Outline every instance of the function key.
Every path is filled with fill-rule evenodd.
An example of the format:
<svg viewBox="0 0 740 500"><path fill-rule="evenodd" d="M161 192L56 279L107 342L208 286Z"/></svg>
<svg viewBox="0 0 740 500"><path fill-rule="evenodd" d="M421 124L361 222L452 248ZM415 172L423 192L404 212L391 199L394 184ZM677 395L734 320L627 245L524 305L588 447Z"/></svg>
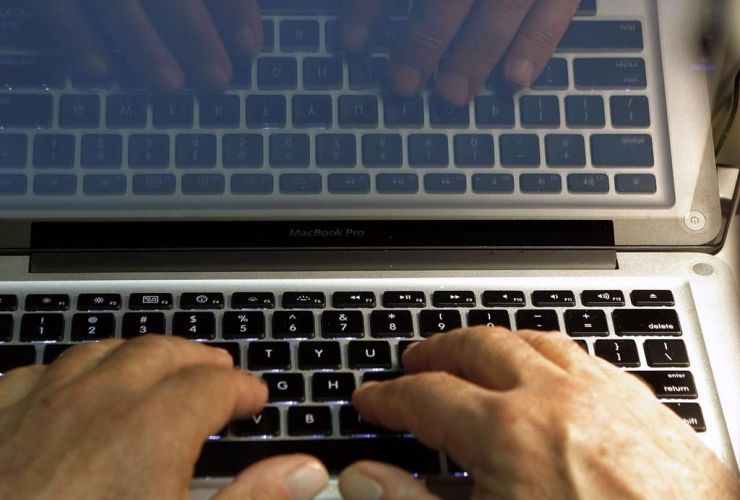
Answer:
<svg viewBox="0 0 740 500"><path fill-rule="evenodd" d="M411 311L373 311L371 317L371 328L372 336L378 338L413 337L413 323Z"/></svg>
<svg viewBox="0 0 740 500"><path fill-rule="evenodd" d="M222 309L224 306L224 295L221 293L185 293L181 295L180 306L183 309Z"/></svg>
<svg viewBox="0 0 740 500"><path fill-rule="evenodd" d="M636 344L633 340L597 340L594 345L595 355L605 360L618 367L639 367L640 363L639 356Z"/></svg>
<svg viewBox="0 0 740 500"><path fill-rule="evenodd" d="M277 407L265 407L261 413L243 420L234 421L231 425L232 432L237 436L242 437L270 437L280 435L280 413Z"/></svg>
<svg viewBox="0 0 740 500"><path fill-rule="evenodd" d="M652 367L687 367L690 365L686 347L683 340L674 339L668 340L645 340L644 345L648 365Z"/></svg>
<svg viewBox="0 0 740 500"><path fill-rule="evenodd" d="M538 307L570 307L575 306L575 296L573 292L569 291L535 291L532 295L533 304Z"/></svg>
<svg viewBox="0 0 740 500"><path fill-rule="evenodd" d="M166 321L163 313L126 313L123 318L122 333L122 338L132 338L149 334L165 334Z"/></svg>
<svg viewBox="0 0 740 500"><path fill-rule="evenodd" d="M231 301L231 307L234 309L271 309L275 308L275 297L273 293L265 292L257 292L253 293L233 293Z"/></svg>
<svg viewBox="0 0 740 500"><path fill-rule="evenodd" d="M487 291L483 293L483 305L486 307L522 307L526 305L526 301L525 294L520 291Z"/></svg>
<svg viewBox="0 0 740 500"><path fill-rule="evenodd" d="M135 310L167 310L172 309L174 303L172 294L158 294L154 293L148 294L135 293L137 294L131 294L129 301L129 308Z"/></svg>
<svg viewBox="0 0 740 500"><path fill-rule="evenodd" d="M693 428L697 432L706 432L706 425L700 405L697 403L685 403L666 403L666 406L676 413L682 420Z"/></svg>
<svg viewBox="0 0 740 500"><path fill-rule="evenodd" d="M65 311L69 309L70 305L70 300L69 295L63 294L35 294L26 296L26 310L31 311Z"/></svg>
<svg viewBox="0 0 740 500"><path fill-rule="evenodd" d="M618 290L588 290L582 292L581 297L582 302L584 306L607 307L624 306L626 302L623 292Z"/></svg>
<svg viewBox="0 0 740 500"><path fill-rule="evenodd" d="M303 312L297 311L295 312L283 311L273 313L272 322L272 329L274 338L313 338L315 333L314 328L314 317L312 312Z"/></svg>
<svg viewBox="0 0 740 500"><path fill-rule="evenodd" d="M591 336L608 336L609 331L605 312L600 310L570 310L565 312L565 317L566 329L569 335L576 337Z"/></svg>
<svg viewBox="0 0 740 500"><path fill-rule="evenodd" d="M385 292L383 295L383 306L389 308L407 308L405 307L421 308L426 306L426 300L424 292Z"/></svg>
<svg viewBox="0 0 740 500"><path fill-rule="evenodd" d="M13 295L0 295L0 311L15 311L18 305L18 301L17 296Z"/></svg>
<svg viewBox="0 0 740 500"><path fill-rule="evenodd" d="M420 319L420 328L422 337L428 337L434 334L441 333L457 329L462 328L462 323L461 316L459 311L433 311L427 310L421 312Z"/></svg>
<svg viewBox="0 0 740 500"><path fill-rule="evenodd" d="M675 304L674 297L671 291L667 290L634 290L631 294L633 305L638 306L674 306Z"/></svg>
<svg viewBox="0 0 740 500"><path fill-rule="evenodd" d="M34 346L19 346L14 345L10 346L0 346L0 375L13 369L35 364L36 354Z"/></svg>
<svg viewBox="0 0 740 500"><path fill-rule="evenodd" d="M517 330L527 329L545 331L560 330L560 327L556 311L552 310L522 310L516 313Z"/></svg>
<svg viewBox="0 0 740 500"><path fill-rule="evenodd" d="M631 373L641 378L650 386L657 397L661 399L694 399L698 397L693 375L687 371L632 371Z"/></svg>
<svg viewBox="0 0 740 500"><path fill-rule="evenodd" d="M115 319L114 315L109 313L101 314L83 314L74 314L72 323L71 334L72 341L78 342L83 341L91 341L105 339L114 337L115 333Z"/></svg>
<svg viewBox="0 0 740 500"><path fill-rule="evenodd" d="M284 292L282 299L282 304L285 309L323 309L326 305L326 300L323 292Z"/></svg>
<svg viewBox="0 0 740 500"><path fill-rule="evenodd" d="M82 294L78 296L77 306L78 310L85 311L120 310L122 305L122 299L120 294Z"/></svg>
<svg viewBox="0 0 740 500"><path fill-rule="evenodd" d="M476 303L475 294L469 291L437 291L433 293L433 303L435 307L475 307Z"/></svg>
<svg viewBox="0 0 740 500"><path fill-rule="evenodd" d="M616 333L621 336L637 336L641 335L660 336L680 336L682 332L677 314L674 310L648 309L642 310L617 310L613 312L613 320Z"/></svg>
<svg viewBox="0 0 740 500"><path fill-rule="evenodd" d="M332 434L332 417L329 407L303 406L295 406L288 409L288 434L295 436L303 436L322 435L327 436Z"/></svg>
<svg viewBox="0 0 740 500"><path fill-rule="evenodd" d="M20 339L22 342L43 341L61 341L64 334L64 316L61 314L27 314L23 316L21 323Z"/></svg>
<svg viewBox="0 0 740 500"><path fill-rule="evenodd" d="M265 337L265 320L263 312L248 311L250 312L225 312L223 320L223 339L260 339Z"/></svg>
<svg viewBox="0 0 740 500"><path fill-rule="evenodd" d="M485 310L473 310L469 312L468 321L469 326L473 326L502 327L510 329L511 325L508 312L503 310L493 310L489 311Z"/></svg>
<svg viewBox="0 0 740 500"><path fill-rule="evenodd" d="M333 294L332 301L333 308L374 308L376 305L376 298L374 292L337 292Z"/></svg>

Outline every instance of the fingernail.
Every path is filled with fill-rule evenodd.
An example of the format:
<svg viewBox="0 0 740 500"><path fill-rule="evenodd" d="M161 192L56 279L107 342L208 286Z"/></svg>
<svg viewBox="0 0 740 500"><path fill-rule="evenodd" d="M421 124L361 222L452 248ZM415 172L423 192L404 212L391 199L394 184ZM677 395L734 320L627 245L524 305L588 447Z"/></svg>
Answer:
<svg viewBox="0 0 740 500"><path fill-rule="evenodd" d="M467 79L458 75L444 75L437 81L437 91L439 95L452 104L460 106L467 104L470 90L470 86Z"/></svg>
<svg viewBox="0 0 740 500"><path fill-rule="evenodd" d="M421 73L416 69L410 66L402 66L396 70L393 76L394 89L400 94L405 95L412 95L417 93L420 89L423 83Z"/></svg>
<svg viewBox="0 0 740 500"><path fill-rule="evenodd" d="M179 91L183 84L183 79L179 71L171 66L163 66L158 69L156 77L159 83L164 91L173 93Z"/></svg>
<svg viewBox="0 0 740 500"><path fill-rule="evenodd" d="M215 63L209 63L203 68L202 73L205 85L207 86L209 90L222 90L229 84L231 77L227 72L225 68L219 64Z"/></svg>
<svg viewBox="0 0 740 500"><path fill-rule="evenodd" d="M284 482L285 488L290 500L310 500L324 488L328 481L328 475L325 468L317 462L310 462L303 465L299 468L288 474Z"/></svg>
<svg viewBox="0 0 740 500"><path fill-rule="evenodd" d="M379 500L383 495L383 489L381 485L363 473L355 467L351 467L342 472L342 494L345 500Z"/></svg>
<svg viewBox="0 0 740 500"><path fill-rule="evenodd" d="M100 54L96 52L90 52L87 57L87 63L90 70L94 75L99 76L104 76L108 74L109 70L108 65L104 57Z"/></svg>
<svg viewBox="0 0 740 500"><path fill-rule="evenodd" d="M339 37L344 43L347 49L353 52L361 52L367 45L372 34L371 30L367 26L356 23L350 24L341 24Z"/></svg>
<svg viewBox="0 0 740 500"><path fill-rule="evenodd" d="M234 43L238 46L239 50L247 54L254 55L259 53L260 47L252 30L247 26L243 26L234 31Z"/></svg>
<svg viewBox="0 0 740 500"><path fill-rule="evenodd" d="M524 58L516 61L511 65L509 73L509 79L515 83L524 86L529 86L532 82L534 67L532 63Z"/></svg>

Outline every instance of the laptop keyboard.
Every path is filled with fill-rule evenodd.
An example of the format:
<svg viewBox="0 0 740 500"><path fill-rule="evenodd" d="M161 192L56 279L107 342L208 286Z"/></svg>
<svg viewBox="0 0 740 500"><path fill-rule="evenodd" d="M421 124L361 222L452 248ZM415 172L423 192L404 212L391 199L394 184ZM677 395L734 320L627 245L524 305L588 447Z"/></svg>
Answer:
<svg viewBox="0 0 740 500"><path fill-rule="evenodd" d="M368 57L343 56L336 41L338 0L263 0L265 51L254 61L234 61L235 75L232 88L223 94L203 95L190 91L174 97L153 97L143 93L142 81L122 67L113 81L88 81L74 74L52 45L30 7L16 0L0 0L0 206L6 211L61 207L245 209L287 207L336 207L445 206L651 206L673 204L672 174L667 151L667 129L657 42L650 33L658 29L644 1L637 8L614 0L584 1L556 55L531 90L516 92L494 71L483 92L467 107L453 107L427 91L415 98L396 97L385 88L385 64L409 11L409 0L394 1L391 20L383 25Z"/></svg>
<svg viewBox="0 0 740 500"><path fill-rule="evenodd" d="M461 327L487 324L515 329L566 330L583 349L643 378L659 398L698 432L708 429L699 402L699 392L691 368L690 340L681 325L681 313L671 290L538 290L534 289L458 290L393 289L381 292L341 290L257 290L190 291L183 293L161 290L123 294L108 290L87 290L83 293L0 293L0 372L35 363L51 363L74 344L111 338L133 338L146 334L174 335L228 349L236 366L262 377L270 386L269 406L259 415L230 425L207 442L197 468L197 476L229 476L256 460L279 453L304 452L319 456L334 473L358 458L372 458L393 463L421 475L462 474L459 469L409 436L374 427L361 419L351 405L352 392L366 380L389 380L403 375L401 353L411 343Z"/></svg>

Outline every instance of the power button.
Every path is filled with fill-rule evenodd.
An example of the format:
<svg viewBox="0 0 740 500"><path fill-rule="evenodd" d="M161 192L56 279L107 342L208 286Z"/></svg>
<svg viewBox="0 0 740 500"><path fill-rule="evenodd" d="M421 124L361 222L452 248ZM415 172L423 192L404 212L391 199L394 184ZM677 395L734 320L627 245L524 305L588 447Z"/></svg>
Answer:
<svg viewBox="0 0 740 500"><path fill-rule="evenodd" d="M684 221L687 227L691 230L696 231L700 231L706 227L706 219L704 215L700 212L696 211L691 211L685 215Z"/></svg>

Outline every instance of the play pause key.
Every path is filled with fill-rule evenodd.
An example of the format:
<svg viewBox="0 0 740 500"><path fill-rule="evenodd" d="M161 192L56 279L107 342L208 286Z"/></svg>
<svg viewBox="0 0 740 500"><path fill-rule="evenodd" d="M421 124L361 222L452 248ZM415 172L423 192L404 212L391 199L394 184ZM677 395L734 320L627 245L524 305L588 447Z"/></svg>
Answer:
<svg viewBox="0 0 740 500"><path fill-rule="evenodd" d="M385 292L383 295L383 306L389 308L421 308L426 306L426 300L423 292L408 292L403 291L399 292Z"/></svg>

